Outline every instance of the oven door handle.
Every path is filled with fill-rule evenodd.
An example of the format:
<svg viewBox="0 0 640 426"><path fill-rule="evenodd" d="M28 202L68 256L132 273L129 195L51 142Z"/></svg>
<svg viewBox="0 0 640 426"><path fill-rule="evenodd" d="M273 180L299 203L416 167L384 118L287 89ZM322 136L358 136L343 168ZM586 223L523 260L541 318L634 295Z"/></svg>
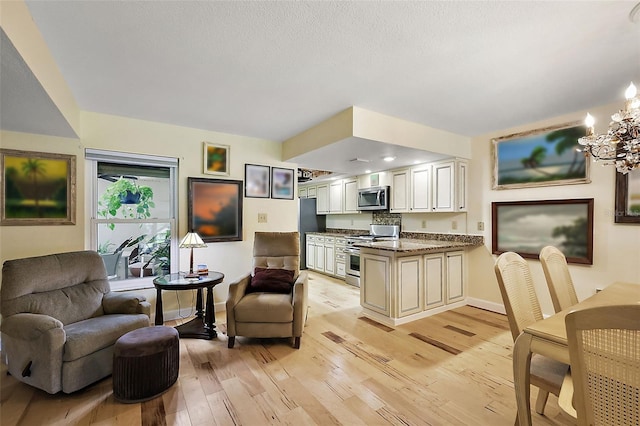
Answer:
<svg viewBox="0 0 640 426"><path fill-rule="evenodd" d="M356 248L345 248L344 251L344 253L358 254L360 253L360 249Z"/></svg>

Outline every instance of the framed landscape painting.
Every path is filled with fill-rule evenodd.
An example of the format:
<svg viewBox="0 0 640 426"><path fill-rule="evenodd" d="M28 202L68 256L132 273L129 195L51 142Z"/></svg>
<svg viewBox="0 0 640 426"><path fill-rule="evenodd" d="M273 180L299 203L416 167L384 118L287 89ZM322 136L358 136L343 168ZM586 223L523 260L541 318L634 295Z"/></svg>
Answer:
<svg viewBox="0 0 640 426"><path fill-rule="evenodd" d="M242 241L242 181L217 179L196 178L188 177L188 229L200 234L204 242Z"/></svg>
<svg viewBox="0 0 640 426"><path fill-rule="evenodd" d="M594 198L586 199L548 200L499 202L492 202L492 254L499 254L510 251L515 252L526 258L538 259L541 249L550 244L562 251L569 263L592 264L593 260L593 216Z"/></svg>
<svg viewBox="0 0 640 426"><path fill-rule="evenodd" d="M580 150L578 139L586 134L584 125L576 122L519 133L497 138L492 140L493 158L493 164L492 189L509 189L544 186L589 183L589 161Z"/></svg>
<svg viewBox="0 0 640 426"><path fill-rule="evenodd" d="M0 167L2 171L2 183L0 187L1 211L0 225L75 225L76 205L76 157L72 155L1 149L0 154Z"/></svg>
<svg viewBox="0 0 640 426"><path fill-rule="evenodd" d="M615 223L633 223L640 224L640 169L636 169L626 174L616 172L615 212Z"/></svg>

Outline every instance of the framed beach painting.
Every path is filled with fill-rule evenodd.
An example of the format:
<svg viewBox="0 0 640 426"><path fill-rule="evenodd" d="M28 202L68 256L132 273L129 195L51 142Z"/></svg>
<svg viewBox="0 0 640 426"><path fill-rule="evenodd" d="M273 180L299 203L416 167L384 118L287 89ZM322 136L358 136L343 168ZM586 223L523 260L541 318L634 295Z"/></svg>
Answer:
<svg viewBox="0 0 640 426"><path fill-rule="evenodd" d="M492 140L493 162L492 188L497 190L544 186L589 183L589 161L581 151L577 139L585 135L585 128L583 124L575 122L505 136Z"/></svg>
<svg viewBox="0 0 640 426"><path fill-rule="evenodd" d="M205 242L241 241L243 236L242 231L242 181L233 180L198 178L188 177L188 229L199 234Z"/></svg>
<svg viewBox="0 0 640 426"><path fill-rule="evenodd" d="M208 174L227 176L230 174L230 147L227 145L223 145L206 142L203 142L203 173Z"/></svg>
<svg viewBox="0 0 640 426"><path fill-rule="evenodd" d="M635 169L626 174L616 172L615 212L615 223L631 223L640 224L640 169Z"/></svg>
<svg viewBox="0 0 640 426"><path fill-rule="evenodd" d="M592 264L593 260L593 216L594 198L582 199L548 200L497 202L492 202L492 254L500 254L508 251L515 252L526 258L538 259L541 249L549 244L561 250L569 263Z"/></svg>
<svg viewBox="0 0 640 426"><path fill-rule="evenodd" d="M75 225L76 207L76 156L72 155L2 149L0 153L0 166L3 178L0 193L1 207L0 218L0 225Z"/></svg>

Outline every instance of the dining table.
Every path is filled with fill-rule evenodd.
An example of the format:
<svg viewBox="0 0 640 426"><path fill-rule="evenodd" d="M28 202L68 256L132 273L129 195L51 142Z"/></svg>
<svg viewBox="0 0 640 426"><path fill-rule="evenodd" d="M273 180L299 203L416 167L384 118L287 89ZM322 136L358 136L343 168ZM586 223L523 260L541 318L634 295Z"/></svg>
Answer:
<svg viewBox="0 0 640 426"><path fill-rule="evenodd" d="M565 321L566 315L572 311L601 306L632 304L640 303L640 284L624 282L615 282L575 305L544 319L527 326L517 338L514 345L513 354L514 385L516 396L518 417L520 426L531 426L530 395L530 377L529 373L531 356L535 353L569 364L570 360Z"/></svg>

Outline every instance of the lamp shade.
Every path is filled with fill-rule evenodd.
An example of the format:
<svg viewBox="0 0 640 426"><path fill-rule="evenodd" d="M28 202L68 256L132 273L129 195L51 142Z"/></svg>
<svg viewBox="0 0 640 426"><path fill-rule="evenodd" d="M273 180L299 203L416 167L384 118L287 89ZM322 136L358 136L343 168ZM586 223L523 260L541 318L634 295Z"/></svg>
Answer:
<svg viewBox="0 0 640 426"><path fill-rule="evenodd" d="M188 232L179 244L179 248L203 248L207 246L198 234L194 232Z"/></svg>

